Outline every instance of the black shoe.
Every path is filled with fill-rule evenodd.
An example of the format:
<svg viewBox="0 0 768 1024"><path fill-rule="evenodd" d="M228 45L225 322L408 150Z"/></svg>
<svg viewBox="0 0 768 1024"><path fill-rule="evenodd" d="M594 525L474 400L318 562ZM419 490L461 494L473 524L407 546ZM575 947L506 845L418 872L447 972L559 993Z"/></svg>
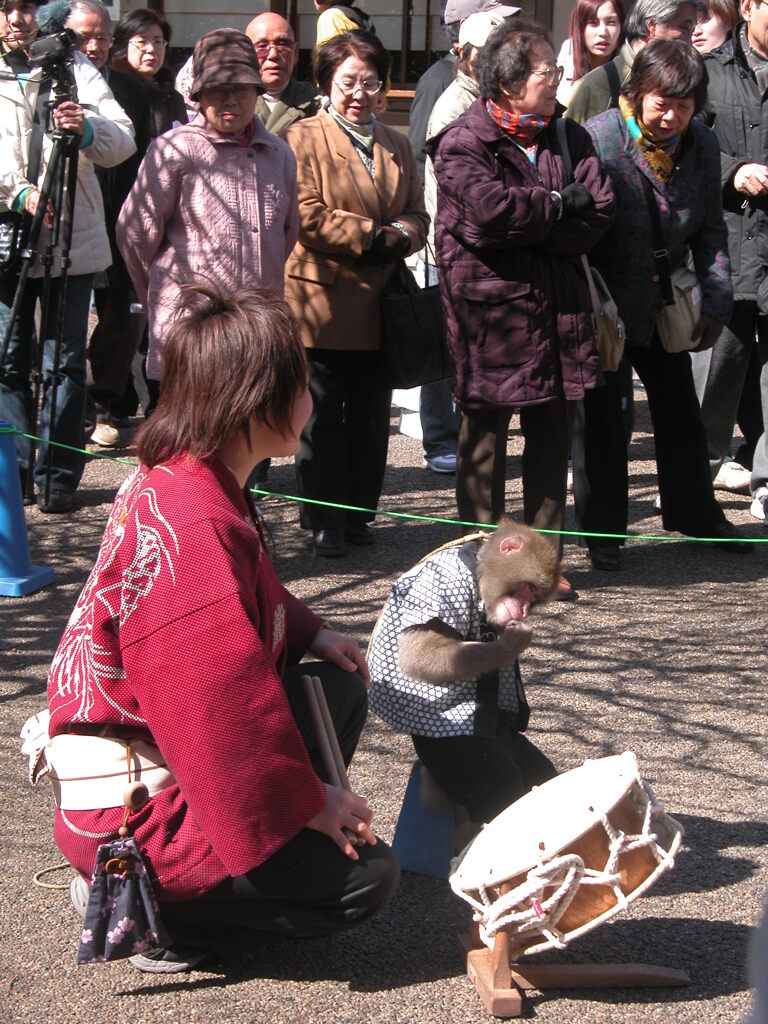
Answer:
<svg viewBox="0 0 768 1024"><path fill-rule="evenodd" d="M170 974L190 972L209 956L209 951L192 947L169 947L149 949L145 952L136 954L128 958L128 962L141 972L156 974Z"/></svg>
<svg viewBox="0 0 768 1024"><path fill-rule="evenodd" d="M368 524L361 524L359 525L345 528L344 532L346 540L353 545L362 546L369 546L375 543L375 535L371 528Z"/></svg>
<svg viewBox="0 0 768 1024"><path fill-rule="evenodd" d="M48 502L46 504L44 493L38 493L35 500L39 510L44 513L62 514L71 512L73 508L74 496L68 492L60 491L50 491Z"/></svg>
<svg viewBox="0 0 768 1024"><path fill-rule="evenodd" d="M313 531L313 545L315 553L320 556L332 558L343 557L346 553L346 546L344 538L344 530L340 528L324 528Z"/></svg>
<svg viewBox="0 0 768 1024"><path fill-rule="evenodd" d="M741 533L728 521L723 521L708 531L702 532L699 536L714 538L710 543L717 549L726 553L746 554L754 551L754 543L745 539Z"/></svg>
<svg viewBox="0 0 768 1024"><path fill-rule="evenodd" d="M23 506L30 506L35 504L35 500L34 495L27 495L27 472L25 469L19 468L19 479Z"/></svg>
<svg viewBox="0 0 768 1024"><path fill-rule="evenodd" d="M588 553L593 567L598 570L603 571L617 571L621 566L621 553L619 545L600 545L589 549Z"/></svg>

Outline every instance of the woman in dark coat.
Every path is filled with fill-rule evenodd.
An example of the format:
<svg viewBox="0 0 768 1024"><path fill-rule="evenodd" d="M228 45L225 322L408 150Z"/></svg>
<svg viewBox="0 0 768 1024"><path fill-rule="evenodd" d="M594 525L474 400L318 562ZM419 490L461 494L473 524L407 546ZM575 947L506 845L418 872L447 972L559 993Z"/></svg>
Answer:
<svg viewBox="0 0 768 1024"><path fill-rule="evenodd" d="M555 134L556 92L561 75L546 27L517 20L494 29L474 66L482 97L430 144L438 184L436 252L454 380L454 396L463 411L457 458L457 503L462 521L495 523L504 511L506 449L509 420L518 407L525 446L523 457L524 516L526 523L544 529L562 530L566 495L569 405L601 382L587 287L579 268L579 255L589 250L611 225L614 204L611 186L602 171L587 132L574 123L568 123L568 139L573 157L573 181L567 174Z"/></svg>
<svg viewBox="0 0 768 1024"><path fill-rule="evenodd" d="M637 55L621 105L588 121L598 155L616 190L617 216L613 226L589 258L603 275L625 323L627 339L626 354L645 387L653 424L663 527L667 530L728 541L726 550L750 549L748 544L732 540L737 536L714 497L705 436L687 352L671 353L662 348L655 324L663 302L654 255L653 237L644 181L650 184L660 214L671 272L685 264L689 249L703 295L700 320L694 331L700 352L713 346L730 315L732 302L726 230L722 215L719 147L713 132L693 117L706 101L707 78L702 59L689 45L678 40L663 40L648 45ZM627 524L627 457L622 424L617 374L606 373L607 387L584 398L585 433L574 438L574 495L579 527L591 533L626 533ZM612 570L621 564L618 543L587 538L593 566Z"/></svg>

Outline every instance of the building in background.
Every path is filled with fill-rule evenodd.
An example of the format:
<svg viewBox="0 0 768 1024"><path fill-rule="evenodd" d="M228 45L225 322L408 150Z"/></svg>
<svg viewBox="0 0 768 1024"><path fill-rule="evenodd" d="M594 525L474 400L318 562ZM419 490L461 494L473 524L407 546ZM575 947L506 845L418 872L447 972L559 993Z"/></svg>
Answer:
<svg viewBox="0 0 768 1024"><path fill-rule="evenodd" d="M170 23L173 31L171 59L184 57L200 36L214 28L225 26L241 29L260 11L273 10L285 16L292 24L302 52L299 74L308 74L309 55L314 44L317 15L313 0L183 0L105 0L114 21L134 8L147 7L160 11ZM393 57L393 86L412 86L425 69L447 50L447 43L440 27L440 0L355 0L373 19L377 33ZM572 0L515 0L524 13L552 27L557 48L567 32Z"/></svg>

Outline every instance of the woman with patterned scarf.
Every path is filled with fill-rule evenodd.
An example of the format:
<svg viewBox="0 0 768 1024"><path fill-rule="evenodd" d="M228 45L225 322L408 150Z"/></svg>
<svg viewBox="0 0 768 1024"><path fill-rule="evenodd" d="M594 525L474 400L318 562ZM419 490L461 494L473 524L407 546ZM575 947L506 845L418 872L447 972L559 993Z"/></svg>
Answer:
<svg viewBox="0 0 768 1024"><path fill-rule="evenodd" d="M474 68L481 95L468 110L428 144L437 179L436 254L454 382L454 397L462 409L457 459L457 499L459 515L464 522L495 523L504 512L507 435L511 416L518 408L525 445L522 464L524 520L534 527L559 531L564 521L570 411L574 403L602 382L586 283L580 271L580 254L588 252L611 225L614 208L613 190L601 168L588 133L573 121L566 124L574 175L567 172L555 131L557 85L561 77L547 28L517 19L496 27L479 53ZM560 596L573 596L565 582ZM560 554L560 537L550 537Z"/></svg>
<svg viewBox="0 0 768 1024"><path fill-rule="evenodd" d="M626 354L645 387L654 433L663 528L692 536L718 539L724 551L750 550L725 517L714 496L706 442L688 352L670 353L663 348L656 330L656 319L663 301L654 255L654 243L645 182L649 184L660 216L671 272L685 264L689 254L703 294L700 320L693 332L700 352L713 346L730 315L732 298L726 230L722 213L719 146L713 133L694 117L706 101L707 78L703 60L690 45L679 40L661 40L644 47L636 58L620 107L598 115L587 123L600 159L616 190L617 216L614 225L589 257L604 277L626 326ZM574 492L578 525L587 532L623 534L627 526L627 460L617 374L606 373L606 387L584 397L584 437L574 438ZM620 566L620 546L611 542L589 549L595 568L614 569Z"/></svg>

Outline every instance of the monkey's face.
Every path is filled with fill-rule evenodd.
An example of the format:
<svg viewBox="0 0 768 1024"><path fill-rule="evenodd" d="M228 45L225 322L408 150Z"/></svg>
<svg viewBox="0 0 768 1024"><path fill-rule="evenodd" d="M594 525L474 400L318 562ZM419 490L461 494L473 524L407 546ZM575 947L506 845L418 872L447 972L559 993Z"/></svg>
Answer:
<svg viewBox="0 0 768 1024"><path fill-rule="evenodd" d="M524 582L517 585L512 592L501 596L492 608L486 609L487 618L494 626L504 629L526 618L531 608L538 602L539 598L536 589L531 583Z"/></svg>

